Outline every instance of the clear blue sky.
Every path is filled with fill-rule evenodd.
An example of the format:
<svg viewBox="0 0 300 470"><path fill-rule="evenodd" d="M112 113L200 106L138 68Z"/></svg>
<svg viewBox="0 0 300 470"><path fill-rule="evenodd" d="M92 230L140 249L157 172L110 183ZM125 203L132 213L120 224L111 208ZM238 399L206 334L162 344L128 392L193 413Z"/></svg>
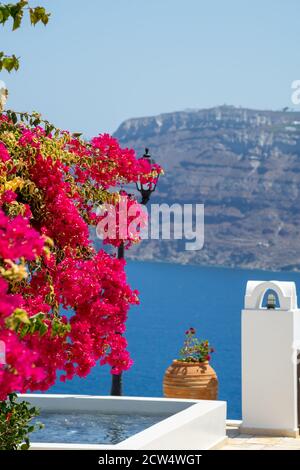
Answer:
<svg viewBox="0 0 300 470"><path fill-rule="evenodd" d="M47 28L26 26L19 31L11 32L7 26L1 30L1 49L21 56L21 67L19 73L1 73L0 78L6 82L10 92L9 107L19 110L38 110L58 126L75 131L82 131L88 136L101 132L113 132L124 119L190 108L208 107L225 103L256 108L278 109L284 106L292 106L290 99L292 81L300 78L300 0L48 0L32 1L32 5L43 4L53 13Z"/></svg>

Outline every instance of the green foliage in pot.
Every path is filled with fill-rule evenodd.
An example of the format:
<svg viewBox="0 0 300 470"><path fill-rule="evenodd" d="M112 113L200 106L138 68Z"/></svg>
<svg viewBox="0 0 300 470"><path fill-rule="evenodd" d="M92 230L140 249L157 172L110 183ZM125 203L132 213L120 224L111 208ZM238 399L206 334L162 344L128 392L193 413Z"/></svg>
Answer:
<svg viewBox="0 0 300 470"><path fill-rule="evenodd" d="M193 328L189 328L185 333L184 347L180 351L180 355L179 360L185 362L209 362L211 358L211 353L214 353L214 348L211 347L208 340L199 340L196 336L196 330Z"/></svg>

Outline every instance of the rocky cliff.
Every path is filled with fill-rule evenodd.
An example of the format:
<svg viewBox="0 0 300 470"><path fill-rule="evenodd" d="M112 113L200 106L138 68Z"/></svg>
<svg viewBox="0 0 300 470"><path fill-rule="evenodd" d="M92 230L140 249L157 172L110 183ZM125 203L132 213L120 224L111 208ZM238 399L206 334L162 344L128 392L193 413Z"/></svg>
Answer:
<svg viewBox="0 0 300 470"><path fill-rule="evenodd" d="M264 111L222 106L216 108L169 113L157 116L133 119L123 122L114 134L123 145L134 148L141 155L145 147L149 147L152 155L165 168L165 176L160 179L157 189L151 202L205 203L205 244L203 250L192 252L184 251L182 241L145 241L126 255L137 259L160 260L207 265L271 269L300 269L300 112L278 111Z"/></svg>

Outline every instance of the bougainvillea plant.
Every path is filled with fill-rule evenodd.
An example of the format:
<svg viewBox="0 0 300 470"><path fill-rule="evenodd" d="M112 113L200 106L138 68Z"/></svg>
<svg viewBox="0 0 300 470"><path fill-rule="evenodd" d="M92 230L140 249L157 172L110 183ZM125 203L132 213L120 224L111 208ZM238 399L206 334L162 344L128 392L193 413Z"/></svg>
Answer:
<svg viewBox="0 0 300 470"><path fill-rule="evenodd" d="M183 347L180 351L180 355L179 360L185 362L205 362L210 361L211 357L210 354L214 352L214 348L212 348L207 340L199 340L196 336L196 332L195 328L190 327L185 333L185 338Z"/></svg>
<svg viewBox="0 0 300 470"><path fill-rule="evenodd" d="M155 181L162 169L136 157L134 151L121 148L117 140L106 134L100 135L87 142L76 135L56 129L37 114L29 115L6 111L0 115L0 345L5 345L5 364L0 365L0 400L4 400L12 392L46 390L55 383L58 374L63 381L77 375L84 378L97 362L111 366L111 372L117 374L129 368L132 363L123 334L130 305L138 303L137 292L128 285L124 269L124 260L120 260L102 250L96 252L89 236L89 226L96 226L101 218L94 208L101 203L118 205L125 192L120 195L120 185L135 182L139 179L143 181ZM127 247L139 239L128 231L127 238L122 235L122 240ZM111 240L112 244L118 247L119 241Z"/></svg>

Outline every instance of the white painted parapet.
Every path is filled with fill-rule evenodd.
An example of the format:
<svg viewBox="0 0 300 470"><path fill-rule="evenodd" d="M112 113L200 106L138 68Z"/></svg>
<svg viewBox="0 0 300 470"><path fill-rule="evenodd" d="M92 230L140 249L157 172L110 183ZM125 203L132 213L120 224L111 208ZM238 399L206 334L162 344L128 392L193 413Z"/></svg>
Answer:
<svg viewBox="0 0 300 470"><path fill-rule="evenodd" d="M243 420L241 429L246 432L275 435L294 436L299 435L298 406L299 380L297 374L297 357L300 351L300 311L297 306L297 298L295 284L291 282L265 281L248 281L245 298L245 306L242 312L242 416ZM275 291L279 301L279 308L269 309L262 307L264 295L269 290Z"/></svg>
<svg viewBox="0 0 300 470"><path fill-rule="evenodd" d="M226 402L218 401L164 398L126 397L71 395L39 394L19 394L19 400L26 401L48 413L78 412L112 414L156 415L161 414L162 420L138 433L116 444L79 444L54 442L48 443L42 443L32 442L30 448L32 450L151 450L202 450L218 448L226 442Z"/></svg>

